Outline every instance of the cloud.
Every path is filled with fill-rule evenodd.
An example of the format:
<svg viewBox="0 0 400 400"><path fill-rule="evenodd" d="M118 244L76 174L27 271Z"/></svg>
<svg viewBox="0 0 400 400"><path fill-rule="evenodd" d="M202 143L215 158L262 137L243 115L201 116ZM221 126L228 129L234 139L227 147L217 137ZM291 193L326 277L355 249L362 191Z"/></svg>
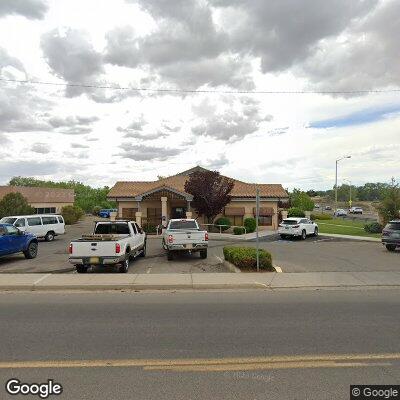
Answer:
<svg viewBox="0 0 400 400"><path fill-rule="evenodd" d="M91 125L95 122L99 120L99 118L94 116L89 117L79 116L69 116L65 117L53 116L48 119L49 124L56 132L69 135L81 135L86 134L92 132Z"/></svg>
<svg viewBox="0 0 400 400"><path fill-rule="evenodd" d="M36 143L32 145L31 150L33 152L41 154L47 154L51 152L50 147L48 144L44 143Z"/></svg>
<svg viewBox="0 0 400 400"><path fill-rule="evenodd" d="M166 123L163 123L162 125L162 129L164 129L168 131L169 132L175 133L179 131L181 128L181 126L171 126Z"/></svg>
<svg viewBox="0 0 400 400"><path fill-rule="evenodd" d="M43 19L46 12L47 12L48 8L47 2L43 0L0 0L0 17L8 15L20 15L25 17L29 19Z"/></svg>
<svg viewBox="0 0 400 400"><path fill-rule="evenodd" d="M146 69L150 74L159 75L163 81L171 82L179 87L195 89L203 85L215 86L224 85L244 89L252 89L254 85L250 77L251 69L250 63L243 60L238 60L229 50L229 38L227 34L217 28L213 21L212 9L204 2L193 0L181 0L173 2L151 0L149 1L131 1L138 4L153 17L157 25L157 29L144 37L136 36L134 29L129 26L119 27L109 32L106 36L107 43L105 55L106 62L124 67Z"/></svg>
<svg viewBox="0 0 400 400"><path fill-rule="evenodd" d="M151 160L164 161L181 153L183 150L175 148L174 149L161 147L142 145L133 145L129 143L125 143L120 146L123 150L123 152L119 154L119 156L137 161L147 161Z"/></svg>
<svg viewBox="0 0 400 400"><path fill-rule="evenodd" d="M88 159L89 157L89 156L86 151L76 152L70 151L66 151L62 154L66 157L76 159Z"/></svg>
<svg viewBox="0 0 400 400"><path fill-rule="evenodd" d="M86 84L95 84L100 74L104 73L102 54L96 51L87 35L82 31L70 28L67 28L63 33L58 29L52 30L42 35L41 42L41 47L43 51L44 57L52 71L59 77L71 84L81 83ZM79 87L66 87L66 97L74 97L86 92L91 93L94 89Z"/></svg>
<svg viewBox="0 0 400 400"><path fill-rule="evenodd" d="M208 159L204 162L202 163L206 168L214 170L219 170L223 167L229 164L229 161L225 154L220 154L219 156L213 159Z"/></svg>
<svg viewBox="0 0 400 400"><path fill-rule="evenodd" d="M195 114L200 118L201 122L193 126L191 130L193 135L198 136L208 136L218 140L222 140L228 142L234 142L242 139L246 136L255 132L259 129L261 123L273 119L270 115L264 117L260 115L261 110L258 103L243 106L242 102L236 102L236 109L234 108L235 104L230 104L221 111L218 111L217 106L212 104L206 99L199 104L192 107Z"/></svg>
<svg viewBox="0 0 400 400"><path fill-rule="evenodd" d="M333 0L329 2L329 6L317 6L314 0L219 0L211 0L211 4L221 10L223 27L229 31L231 51L260 58L263 73L283 71L308 58L313 52L321 40L338 35L354 21L360 19L375 7L377 0Z"/></svg>
<svg viewBox="0 0 400 400"><path fill-rule="evenodd" d="M131 138L143 140L145 141L158 139L163 138L168 136L168 135L159 131L155 133L144 133L132 131L127 131L127 133L125 133L124 138ZM125 130L118 128L117 128L120 132Z"/></svg>
<svg viewBox="0 0 400 400"><path fill-rule="evenodd" d="M90 146L79 143L71 143L71 148L80 149L85 149L90 148Z"/></svg>

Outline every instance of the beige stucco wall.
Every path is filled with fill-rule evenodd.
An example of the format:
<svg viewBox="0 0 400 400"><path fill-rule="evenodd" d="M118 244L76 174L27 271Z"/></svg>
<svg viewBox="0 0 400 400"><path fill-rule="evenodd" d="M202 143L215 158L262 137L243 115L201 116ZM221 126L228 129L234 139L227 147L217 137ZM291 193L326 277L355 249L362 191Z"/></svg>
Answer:
<svg viewBox="0 0 400 400"><path fill-rule="evenodd" d="M62 208L65 206L73 206L73 203L30 203L31 206L35 208L48 208L55 207L56 209L56 213L60 213Z"/></svg>
<svg viewBox="0 0 400 400"><path fill-rule="evenodd" d="M260 207L268 207L273 208L274 214L272 217L272 226L260 226L260 229L270 229L275 230L278 226L278 201L260 201ZM245 211L244 218L254 217L253 209L256 205L255 200L250 201L231 201L226 207L244 207ZM147 208L161 208L161 201L142 201L140 204L140 210L142 213L142 218L147 218ZM180 206L187 207L187 202L184 200L169 200L167 203L167 208L168 212L167 219L170 216L172 207L178 207ZM137 201L120 201L118 204L118 215L122 215L122 208L137 208ZM193 218L196 218L200 223L204 223L205 221L203 217L199 217L193 208L190 208L193 214ZM216 217L222 216L222 213Z"/></svg>

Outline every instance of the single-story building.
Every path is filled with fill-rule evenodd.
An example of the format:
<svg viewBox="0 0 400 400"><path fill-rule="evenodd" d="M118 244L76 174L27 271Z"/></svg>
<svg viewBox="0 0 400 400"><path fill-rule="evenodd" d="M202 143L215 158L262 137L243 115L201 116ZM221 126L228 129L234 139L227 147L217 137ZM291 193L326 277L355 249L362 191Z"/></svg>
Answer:
<svg viewBox="0 0 400 400"><path fill-rule="evenodd" d="M165 224L171 218L195 218L201 223L207 222L202 218L198 216L195 210L190 207L194 196L185 192L184 186L191 173L205 169L198 166L176 175L154 181L118 181L108 194L108 199L117 202L118 212L118 218L134 219L143 226ZM260 214L259 225L265 229L277 229L279 209L281 205L289 200L288 194L280 184L261 184L247 183L234 179L234 186L231 192L231 200L219 216L225 216L230 219L232 226L242 226L245 218L255 216L256 208L256 189L258 186L260 193Z"/></svg>
<svg viewBox="0 0 400 400"><path fill-rule="evenodd" d="M30 206L34 207L37 214L57 213L61 212L62 207L74 204L74 189L62 189L54 188L34 187L12 186L0 186L0 200L6 195L10 193L20 193L26 198Z"/></svg>

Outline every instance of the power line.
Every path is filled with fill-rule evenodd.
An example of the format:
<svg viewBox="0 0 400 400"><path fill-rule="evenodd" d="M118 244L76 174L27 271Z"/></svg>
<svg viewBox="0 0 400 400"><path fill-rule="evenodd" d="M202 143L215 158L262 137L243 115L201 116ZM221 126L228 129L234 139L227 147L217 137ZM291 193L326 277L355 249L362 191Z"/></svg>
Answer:
<svg viewBox="0 0 400 400"><path fill-rule="evenodd" d="M256 94L357 94L380 93L400 93L400 88L396 89L378 89L356 90L320 90L322 91L290 90L286 91L282 90L263 90L259 91L239 90L231 90L185 89L163 88L130 87L126 87L105 85L70 83L63 83L40 81L21 80L13 79L0 78L0 82L51 86L66 87L74 87L100 89L123 90L128 90L142 92L178 93L191 93L195 94L198 93L221 94L249 94L247 95Z"/></svg>

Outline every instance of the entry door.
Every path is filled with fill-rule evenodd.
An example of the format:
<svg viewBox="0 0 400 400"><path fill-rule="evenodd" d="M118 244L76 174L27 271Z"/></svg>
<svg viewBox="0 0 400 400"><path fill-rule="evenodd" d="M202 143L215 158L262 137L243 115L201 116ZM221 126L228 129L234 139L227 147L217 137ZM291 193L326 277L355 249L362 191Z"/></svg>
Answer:
<svg viewBox="0 0 400 400"><path fill-rule="evenodd" d="M186 207L173 207L172 209L171 218L174 219L182 219L186 218Z"/></svg>

